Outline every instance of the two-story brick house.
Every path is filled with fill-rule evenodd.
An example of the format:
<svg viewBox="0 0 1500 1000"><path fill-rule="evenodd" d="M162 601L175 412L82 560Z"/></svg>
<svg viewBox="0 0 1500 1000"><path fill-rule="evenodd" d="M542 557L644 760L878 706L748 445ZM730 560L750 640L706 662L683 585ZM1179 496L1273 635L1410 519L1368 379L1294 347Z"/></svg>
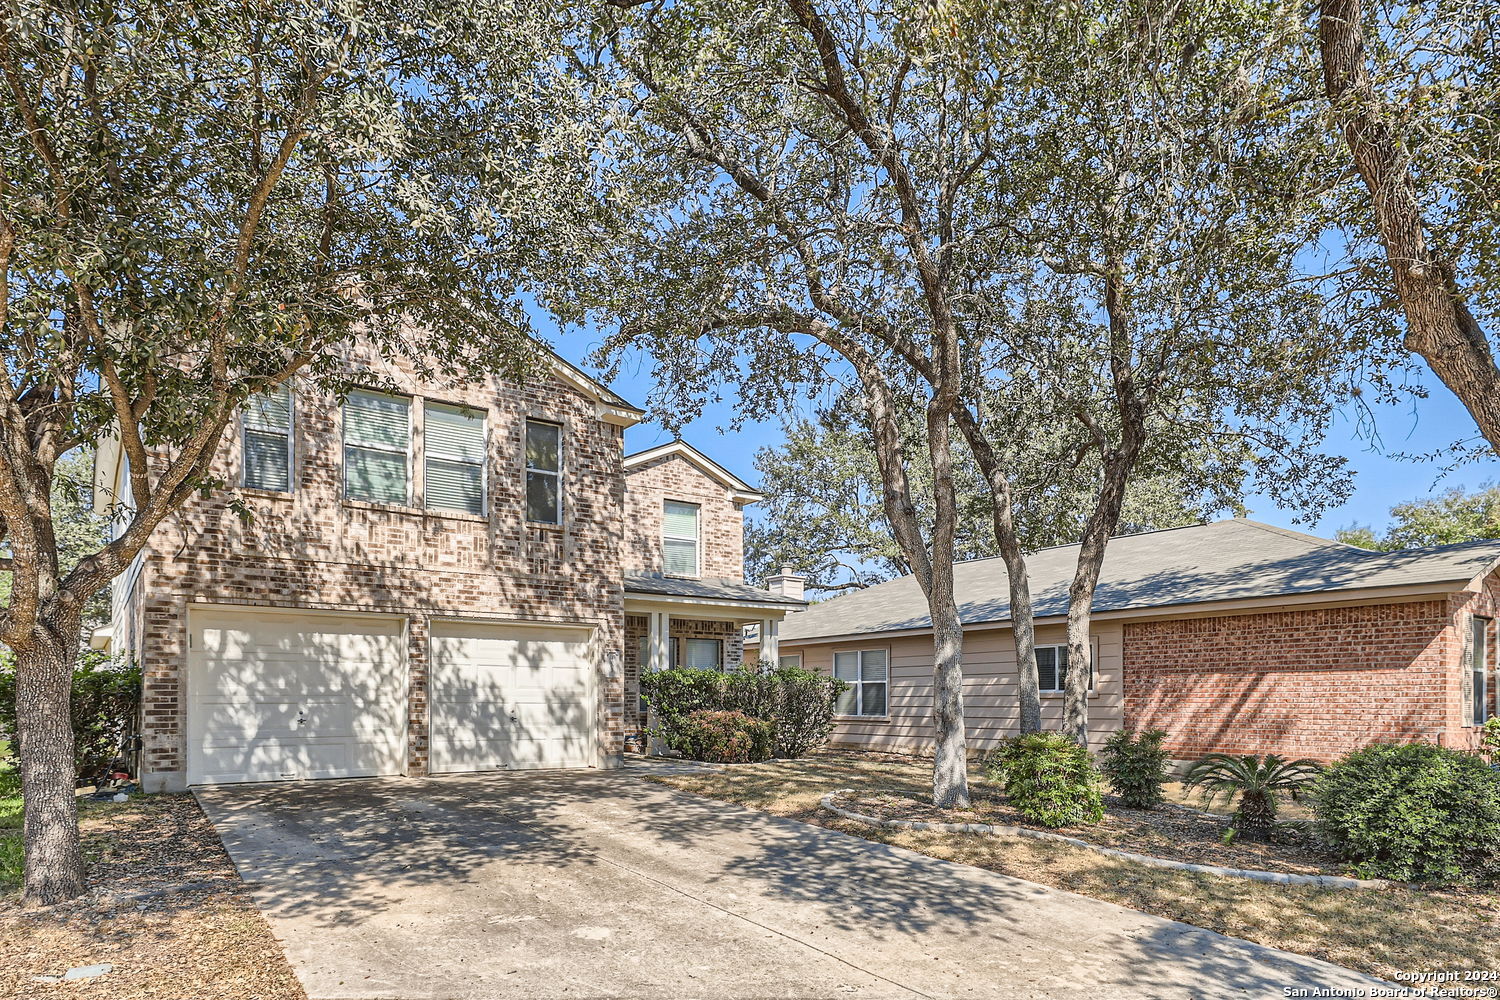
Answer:
<svg viewBox="0 0 1500 1000"><path fill-rule="evenodd" d="M679 442L626 458L622 434L643 412L558 358L547 376L522 385L496 376L479 382L424 382L408 362L360 355L349 363L397 386L398 392L355 391L344 402L298 386L255 401L223 446L212 471L232 487L195 502L159 527L132 567L115 582L112 622L95 642L135 656L143 667L142 780L148 791L206 783L529 768L608 767L620 760L625 736L639 725L637 682L640 669L677 662L730 667L739 664L741 628L754 621L767 633L800 601L743 584L741 510L759 494L702 454ZM95 495L101 513L129 491L119 447L105 439L98 450Z"/></svg>

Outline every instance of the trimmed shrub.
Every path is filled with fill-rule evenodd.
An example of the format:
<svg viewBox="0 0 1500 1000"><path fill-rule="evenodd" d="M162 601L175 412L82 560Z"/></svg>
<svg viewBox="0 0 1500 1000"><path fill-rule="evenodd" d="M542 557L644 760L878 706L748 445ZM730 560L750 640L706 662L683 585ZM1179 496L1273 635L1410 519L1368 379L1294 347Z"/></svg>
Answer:
<svg viewBox="0 0 1500 1000"><path fill-rule="evenodd" d="M1111 789L1126 807L1138 809L1152 809L1163 802L1163 786L1166 780L1169 755L1162 745L1168 733L1158 728L1137 733L1129 728L1122 728L1108 738L1099 755L1100 768Z"/></svg>
<svg viewBox="0 0 1500 1000"><path fill-rule="evenodd" d="M1355 863L1354 871L1361 876L1412 882L1464 883L1488 880L1500 875L1500 776L1475 755L1434 745L1377 743L1345 755L1323 774L1312 792L1320 834L1342 857Z"/></svg>
<svg viewBox="0 0 1500 1000"><path fill-rule="evenodd" d="M1050 827L1097 823L1103 818L1104 810L1099 787L1100 775L1087 749L1060 733L1045 732L1020 735L1004 740L985 762L990 779L1001 785L1010 804L1029 819Z"/></svg>
<svg viewBox="0 0 1500 1000"><path fill-rule="evenodd" d="M78 784L92 784L102 777L117 756L126 737L136 731L141 689L141 670L133 663L112 658L103 651L83 651L73 671L71 703L71 720L75 735L75 773ZM18 756L20 751L16 721L16 678L14 661L7 656L0 660L0 738L10 741L12 754Z"/></svg>
<svg viewBox="0 0 1500 1000"><path fill-rule="evenodd" d="M832 732L835 700L847 683L799 668L773 668L767 663L759 665L765 669L727 672L680 668L643 674L640 690L657 717L652 733L677 750L675 739L692 713L701 711L734 712L771 723L773 754L782 757L799 757L824 744Z"/></svg>
<svg viewBox="0 0 1500 1000"><path fill-rule="evenodd" d="M747 763L768 760L772 755L772 726L768 722L750 717L741 712L701 710L685 715L667 740L669 746L693 760L720 763Z"/></svg>

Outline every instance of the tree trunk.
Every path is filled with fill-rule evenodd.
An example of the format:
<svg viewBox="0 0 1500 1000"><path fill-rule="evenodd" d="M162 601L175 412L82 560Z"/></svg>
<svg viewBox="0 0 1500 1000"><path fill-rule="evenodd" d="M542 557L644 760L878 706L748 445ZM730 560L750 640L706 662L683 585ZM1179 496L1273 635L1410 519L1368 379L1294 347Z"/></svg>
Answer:
<svg viewBox="0 0 1500 1000"><path fill-rule="evenodd" d="M1407 324L1404 346L1425 359L1431 369L1466 407L1492 448L1500 452L1500 373L1486 335L1466 305L1450 261L1437 259L1429 246L1418 195L1410 166L1411 155L1392 123L1401 111L1385 107L1373 88L1366 60L1361 0L1321 0L1318 26L1325 87L1355 164L1371 198L1375 222Z"/></svg>
<svg viewBox="0 0 1500 1000"><path fill-rule="evenodd" d="M85 891L84 870L80 847L75 790L74 737L70 716L72 668L79 651L78 624L44 620L35 631L33 641L17 653L16 697L18 749L23 793L25 862L24 897L27 902L50 905L80 895Z"/></svg>
<svg viewBox="0 0 1500 1000"><path fill-rule="evenodd" d="M1025 553L1016 530L1009 480L979 422L969 410L959 407L957 416L960 428L991 493L995 539L1007 571L1011 621L1018 677L1019 730L1022 734L1040 732L1042 727L1039 687L1036 659L1034 618Z"/></svg>
<svg viewBox="0 0 1500 1000"><path fill-rule="evenodd" d="M953 554L957 522L957 505L952 471L951 404L944 405L939 394L928 407L928 446L933 475L934 517L927 596L933 627L934 653L933 719L936 733L933 779L933 802L937 808L967 808L970 803L967 775L966 730L962 694L963 631L955 594Z"/></svg>
<svg viewBox="0 0 1500 1000"><path fill-rule="evenodd" d="M1244 792L1232 825L1243 839L1261 842L1269 841L1276 822L1276 809L1273 801L1264 793Z"/></svg>

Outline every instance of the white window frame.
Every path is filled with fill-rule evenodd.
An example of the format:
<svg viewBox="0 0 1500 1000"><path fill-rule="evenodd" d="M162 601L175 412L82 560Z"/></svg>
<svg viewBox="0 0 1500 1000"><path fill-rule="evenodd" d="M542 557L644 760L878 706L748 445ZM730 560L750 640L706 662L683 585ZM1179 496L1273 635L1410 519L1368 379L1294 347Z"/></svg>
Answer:
<svg viewBox="0 0 1500 1000"><path fill-rule="evenodd" d="M480 415L482 444L480 462L471 463L440 456L437 460L463 464L477 464L479 472L481 506L477 516L484 517L489 514L488 475L490 447L490 426L487 409L480 407L422 399L424 436L423 445L423 459L424 507L429 510L460 514L473 514L456 508L434 507L425 488L428 477L428 466L434 460L426 432L428 411L434 409L476 413ZM559 512L561 508L561 495L559 491ZM561 448L561 436L558 443Z"/></svg>
<svg viewBox="0 0 1500 1000"><path fill-rule="evenodd" d="M694 667L690 669L710 669L721 672L725 671L725 644L723 639L710 636L686 636L679 638L682 645L681 651L683 665L687 666L687 653L690 642L711 642L715 644L717 651L714 666L709 668L701 667Z"/></svg>
<svg viewBox="0 0 1500 1000"><path fill-rule="evenodd" d="M562 526L565 517L564 472L567 458L566 441L566 425L560 421L539 417L528 416L524 419L522 428L523 438L521 451L523 464L522 491L522 512L524 520L530 524ZM557 470L536 469L530 464L527 446L531 424L547 425L558 429ZM557 504L556 521L536 520L530 517L528 481L533 473L555 477Z"/></svg>
<svg viewBox="0 0 1500 1000"><path fill-rule="evenodd" d="M663 498L662 513L662 565L668 576L696 579L702 577L702 522L703 510L701 504L670 498ZM692 540L694 547L694 572L689 575L667 571L666 540L681 541ZM681 506L695 508L695 533L690 540L685 536L668 534L666 523L666 504L677 504Z"/></svg>
<svg viewBox="0 0 1500 1000"><path fill-rule="evenodd" d="M415 398L410 396L373 389L360 388L350 393L361 392L371 395L406 400L408 418L405 449L387 448L376 445L354 444L353 447L392 454L404 454L406 465L406 498L400 506L411 507L415 476ZM350 446L347 415L349 403L347 397L340 409L340 418L342 442L340 459L343 469L343 499L358 503L370 503L378 505L389 505L389 501L373 501L351 496L349 490L349 473L348 450Z"/></svg>
<svg viewBox="0 0 1500 1000"><path fill-rule="evenodd" d="M802 654L798 653L780 654L778 658L777 668L791 667L800 669L802 666Z"/></svg>
<svg viewBox="0 0 1500 1000"><path fill-rule="evenodd" d="M1490 716L1488 705L1489 674L1492 667L1490 632L1494 620L1490 617L1470 614L1468 661L1467 666L1470 676L1469 683L1471 702L1467 725L1483 726ZM1475 642L1478 638L1478 666L1475 665Z"/></svg>
<svg viewBox="0 0 1500 1000"><path fill-rule="evenodd" d="M838 713L837 718L856 719L890 719L890 709L892 660L890 647L862 647L834 650L830 672L837 679L837 664L840 653L852 653L856 655L857 679L853 681L845 680L850 685L854 695L855 713ZM886 675L884 681L864 681L864 658L867 653L881 652L885 654L886 662ZM883 712L876 714L866 714L863 710L863 689L866 684L881 684L885 689Z"/></svg>
<svg viewBox="0 0 1500 1000"><path fill-rule="evenodd" d="M248 404L240 410L240 452L241 468L240 483L242 488L268 493L281 493L290 494L294 492L297 477L295 462L295 442L297 422L297 395L290 383L275 387L272 391L285 391L288 398L288 424L286 432L286 443L288 478L286 491L268 489L264 487L250 486L247 481L249 473L248 453L245 444L248 432L252 430L262 433L269 433L263 428L250 428L245 421Z"/></svg>
<svg viewBox="0 0 1500 1000"><path fill-rule="evenodd" d="M1096 692L1098 651L1097 639L1091 639L1090 646L1090 668L1088 692L1092 693ZM1035 645L1034 649L1039 653L1042 649L1067 650L1067 643L1044 643ZM1045 695L1062 695L1066 690L1060 687L1050 688L1041 688L1039 682L1039 693ZM1040 683L1040 673L1038 673L1038 680Z"/></svg>

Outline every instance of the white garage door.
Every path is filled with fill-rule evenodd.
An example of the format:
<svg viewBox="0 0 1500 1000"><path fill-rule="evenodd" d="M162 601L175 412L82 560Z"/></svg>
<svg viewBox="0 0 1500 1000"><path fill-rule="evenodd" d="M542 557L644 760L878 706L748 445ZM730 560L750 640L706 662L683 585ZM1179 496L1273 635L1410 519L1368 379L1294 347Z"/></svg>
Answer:
<svg viewBox="0 0 1500 1000"><path fill-rule="evenodd" d="M431 640L431 770L436 773L484 770L586 767L595 763L592 669L588 656L588 629L434 622Z"/></svg>
<svg viewBox="0 0 1500 1000"><path fill-rule="evenodd" d="M378 617L212 610L190 613L188 781L194 784L387 775L403 771L406 679L402 620Z"/></svg>

